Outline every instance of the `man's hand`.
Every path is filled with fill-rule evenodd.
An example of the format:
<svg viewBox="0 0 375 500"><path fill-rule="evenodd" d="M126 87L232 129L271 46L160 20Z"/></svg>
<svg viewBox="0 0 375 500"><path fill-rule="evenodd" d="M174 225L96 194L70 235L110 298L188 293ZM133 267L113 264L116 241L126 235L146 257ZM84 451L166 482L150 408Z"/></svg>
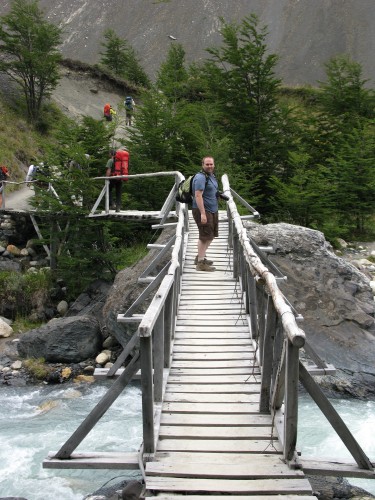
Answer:
<svg viewBox="0 0 375 500"><path fill-rule="evenodd" d="M206 224L207 222L207 218L206 214L201 214L201 222L202 224Z"/></svg>

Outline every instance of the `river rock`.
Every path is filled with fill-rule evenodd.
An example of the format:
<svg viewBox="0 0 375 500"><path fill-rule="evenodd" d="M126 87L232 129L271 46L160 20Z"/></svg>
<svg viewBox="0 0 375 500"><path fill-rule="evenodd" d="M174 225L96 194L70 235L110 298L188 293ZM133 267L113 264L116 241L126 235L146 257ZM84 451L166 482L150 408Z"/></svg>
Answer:
<svg viewBox="0 0 375 500"><path fill-rule="evenodd" d="M96 358L95 360L97 364L103 365L107 363L110 359L110 354L109 356L107 352L101 352Z"/></svg>
<svg viewBox="0 0 375 500"><path fill-rule="evenodd" d="M11 336L13 332L13 328L5 321L1 318L0 319L0 338L7 338Z"/></svg>
<svg viewBox="0 0 375 500"><path fill-rule="evenodd" d="M306 228L283 223L263 225L250 222L246 224L249 236L259 245L272 246L275 253L271 256L271 260L287 278L287 282L279 282L279 286L287 298L304 319L299 325L305 332L308 341L319 356L336 367L337 375L333 377L326 377L320 382L329 388L347 395L362 397L375 394L375 324L374 319L375 305L369 279L366 275L344 259L335 255L330 244L326 240L321 232Z"/></svg>
<svg viewBox="0 0 375 500"><path fill-rule="evenodd" d="M99 324L97 320L90 316L78 316L70 318L60 318L54 319L45 325L27 332L22 335L17 345L19 355L22 357L28 357L43 358L48 362L54 363L58 362L65 363L78 363L89 358L94 358L101 347L101 333Z"/></svg>
<svg viewBox="0 0 375 500"><path fill-rule="evenodd" d="M60 315L63 316L65 315L68 309L68 303L64 300L63 300L59 302L57 306L57 310Z"/></svg>

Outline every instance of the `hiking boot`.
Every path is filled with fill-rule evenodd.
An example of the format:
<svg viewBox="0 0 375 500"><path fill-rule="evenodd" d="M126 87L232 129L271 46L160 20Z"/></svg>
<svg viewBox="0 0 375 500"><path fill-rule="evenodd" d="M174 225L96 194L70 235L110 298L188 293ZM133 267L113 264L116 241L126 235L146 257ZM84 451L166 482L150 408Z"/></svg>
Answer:
<svg viewBox="0 0 375 500"><path fill-rule="evenodd" d="M204 260L203 261L199 261L196 266L196 269L197 271L212 272L216 270L216 268L211 266Z"/></svg>
<svg viewBox="0 0 375 500"><path fill-rule="evenodd" d="M120 207L116 207L116 211L117 213L121 211L121 208Z"/></svg>
<svg viewBox="0 0 375 500"><path fill-rule="evenodd" d="M204 261L209 265L212 265L213 263L213 261L209 260L205 258L204 257ZM199 264L198 263L198 256L196 256L194 262L195 265Z"/></svg>

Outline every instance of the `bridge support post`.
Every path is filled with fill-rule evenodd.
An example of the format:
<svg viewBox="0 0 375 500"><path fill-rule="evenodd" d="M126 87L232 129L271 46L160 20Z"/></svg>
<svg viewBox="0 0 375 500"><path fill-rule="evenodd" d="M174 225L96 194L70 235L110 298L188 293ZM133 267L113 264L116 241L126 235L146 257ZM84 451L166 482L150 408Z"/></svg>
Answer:
<svg viewBox="0 0 375 500"><path fill-rule="evenodd" d="M153 376L152 345L151 336L140 337L141 367L142 404L143 428L144 450L145 453L154 453L155 449L154 438L154 397Z"/></svg>
<svg viewBox="0 0 375 500"><path fill-rule="evenodd" d="M273 360L273 351L277 319L277 314L273 302L272 297L268 294L267 299L266 323L263 346L263 355L262 357L263 361L261 375L260 403L259 410L262 413L270 413L270 401L271 383Z"/></svg>
<svg viewBox="0 0 375 500"><path fill-rule="evenodd" d="M153 342L154 347L153 351L154 355L154 392L155 402L162 402L163 385L164 363L164 306L157 319L154 327Z"/></svg>
<svg viewBox="0 0 375 500"><path fill-rule="evenodd" d="M173 286L169 292L165 303L164 310L164 367L169 369L171 358L172 339L174 336L174 328L173 305Z"/></svg>
<svg viewBox="0 0 375 500"><path fill-rule="evenodd" d="M299 347L295 346L288 338L287 342L285 370L286 368L285 379L285 400L284 405L285 409L284 424L284 434L285 438L284 445L284 459L288 461L293 460L296 445L297 437L298 409L298 391L299 369Z"/></svg>

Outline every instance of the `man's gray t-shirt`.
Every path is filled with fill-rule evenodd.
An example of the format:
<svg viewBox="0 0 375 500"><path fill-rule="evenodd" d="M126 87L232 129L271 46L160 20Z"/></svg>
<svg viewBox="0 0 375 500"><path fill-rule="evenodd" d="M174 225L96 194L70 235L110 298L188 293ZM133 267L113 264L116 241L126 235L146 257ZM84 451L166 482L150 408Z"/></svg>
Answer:
<svg viewBox="0 0 375 500"><path fill-rule="evenodd" d="M206 174L200 172L194 176L192 190L195 195L195 190L203 191L203 198L205 210L211 213L214 213L218 211L218 200L216 194L218 190L218 181L214 175L208 175L208 179L206 184ZM192 208L198 208L194 195L192 203Z"/></svg>

